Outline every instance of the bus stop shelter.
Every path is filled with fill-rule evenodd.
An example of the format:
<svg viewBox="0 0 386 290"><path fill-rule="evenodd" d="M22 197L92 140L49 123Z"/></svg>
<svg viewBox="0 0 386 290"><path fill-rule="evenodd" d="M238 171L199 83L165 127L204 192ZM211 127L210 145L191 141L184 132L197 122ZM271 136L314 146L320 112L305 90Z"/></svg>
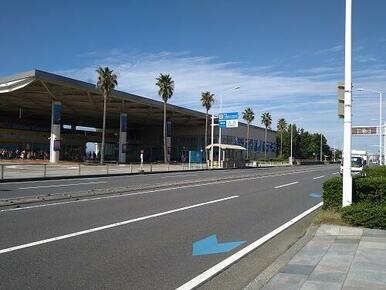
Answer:
<svg viewBox="0 0 386 290"><path fill-rule="evenodd" d="M206 147L207 150L213 151L213 161L209 159L209 167L232 168L245 168L245 162L244 151L246 151L246 148L242 146L229 144L215 144L211 144ZM219 152L221 152L220 165L218 161L219 157ZM209 155L212 156L212 154Z"/></svg>

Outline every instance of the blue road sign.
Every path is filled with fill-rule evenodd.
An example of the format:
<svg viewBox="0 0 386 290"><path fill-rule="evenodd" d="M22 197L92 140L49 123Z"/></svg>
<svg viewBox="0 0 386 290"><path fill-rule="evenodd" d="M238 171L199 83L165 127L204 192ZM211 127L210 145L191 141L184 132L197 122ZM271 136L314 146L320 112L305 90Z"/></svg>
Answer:
<svg viewBox="0 0 386 290"><path fill-rule="evenodd" d="M219 116L219 120L232 120L237 119L239 118L238 113L239 112L230 112L228 113L220 113Z"/></svg>
<svg viewBox="0 0 386 290"><path fill-rule="evenodd" d="M238 127L238 112L232 112L228 113L220 113L219 116L219 127L222 128L234 128Z"/></svg>
<svg viewBox="0 0 386 290"><path fill-rule="evenodd" d="M218 242L216 234L209 236L208 237L193 243L193 256L208 255L228 252L238 247L247 241L237 241L233 242L221 243Z"/></svg>

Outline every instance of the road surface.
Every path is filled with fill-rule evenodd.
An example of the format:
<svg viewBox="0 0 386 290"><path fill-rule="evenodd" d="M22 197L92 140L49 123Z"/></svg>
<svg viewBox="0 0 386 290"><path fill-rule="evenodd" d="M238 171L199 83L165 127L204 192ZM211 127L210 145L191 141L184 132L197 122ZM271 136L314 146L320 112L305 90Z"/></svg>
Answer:
<svg viewBox="0 0 386 290"><path fill-rule="evenodd" d="M78 201L31 205L15 209L4 209L0 211L0 261L0 277L1 289L176 289L205 271L307 210L321 202L322 182L338 172L337 166L306 167L247 170L204 172L177 174L162 174L142 176L98 178L94 180L107 182L66 186L66 190L88 189L92 187L109 187L140 183L159 183L166 179L172 181L190 179L198 181L189 185L119 196L110 195L102 199L91 198ZM60 192L65 187L60 185L87 182L83 179L71 180L4 184L0 185L1 194L28 195L45 192ZM193 253L193 243L214 236L221 242L240 241L241 245L222 253L200 255L200 251ZM251 177L213 182L200 182L210 175L249 176ZM52 187L37 187L44 185L57 185Z"/></svg>

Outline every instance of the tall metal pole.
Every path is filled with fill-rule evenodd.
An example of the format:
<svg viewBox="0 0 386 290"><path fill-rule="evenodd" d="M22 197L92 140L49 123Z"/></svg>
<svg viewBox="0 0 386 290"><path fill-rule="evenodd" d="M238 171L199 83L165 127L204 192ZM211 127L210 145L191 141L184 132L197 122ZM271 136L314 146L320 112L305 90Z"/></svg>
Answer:
<svg viewBox="0 0 386 290"><path fill-rule="evenodd" d="M386 123L383 124L384 140L384 146L383 150L384 158L386 158L386 145L385 147L386 143ZM386 163L385 161L384 164Z"/></svg>
<svg viewBox="0 0 386 290"><path fill-rule="evenodd" d="M386 160L385 161L382 157L382 140L383 136L382 123L382 92L379 92L380 99L379 112L379 143L380 161L380 165L384 165ZM386 157L386 156L384 157L385 159Z"/></svg>
<svg viewBox="0 0 386 290"><path fill-rule="evenodd" d="M320 162L323 162L323 157L322 159L323 155L322 157L323 152L322 147L323 149L322 140L322 134L320 134Z"/></svg>
<svg viewBox="0 0 386 290"><path fill-rule="evenodd" d="M344 107L344 135L343 158L343 191L342 206L344 207L352 204L352 184L351 167L351 163L352 119L352 0L346 0L346 8L345 31L345 84Z"/></svg>
<svg viewBox="0 0 386 290"><path fill-rule="evenodd" d="M291 141L290 152L291 150L290 155L290 165L294 164L293 163L293 124L291 124Z"/></svg>
<svg viewBox="0 0 386 290"><path fill-rule="evenodd" d="M221 148L222 130L220 126L220 118L218 124L219 128L218 145L219 145L218 150L218 167L221 168ZM222 112L222 95L220 95L220 107L219 114L223 113Z"/></svg>
<svg viewBox="0 0 386 290"><path fill-rule="evenodd" d="M213 169L213 153L214 147L213 149L214 141L214 118L215 118L213 114L211 117L211 143L210 160L210 168Z"/></svg>

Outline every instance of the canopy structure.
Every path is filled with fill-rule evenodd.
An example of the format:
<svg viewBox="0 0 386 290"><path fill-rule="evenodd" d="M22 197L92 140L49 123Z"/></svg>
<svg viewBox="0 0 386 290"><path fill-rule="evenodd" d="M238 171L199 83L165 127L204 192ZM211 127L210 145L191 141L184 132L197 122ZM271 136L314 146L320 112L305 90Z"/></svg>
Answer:
<svg viewBox="0 0 386 290"><path fill-rule="evenodd" d="M213 148L218 148L220 145L221 150L246 150L246 148L238 145L226 144L220 144L222 145L217 144L213 144ZM206 146L206 149L210 150L212 147L211 143L210 145Z"/></svg>
<svg viewBox="0 0 386 290"><path fill-rule="evenodd" d="M99 89L93 84L38 70L35 70L0 79L0 111L3 117L18 117L21 111L25 117L38 121L50 122L51 116L51 103L58 100L63 105L62 112L62 120L64 124L75 124L79 126L102 128L103 98ZM123 112L130 116L130 121L139 124L158 125L162 123L163 113L163 102L120 91L114 90L108 100L107 107L107 122L110 128L119 127L119 115ZM200 112L173 105L167 104L168 119L172 121L173 125L203 125L205 121L205 114Z"/></svg>

